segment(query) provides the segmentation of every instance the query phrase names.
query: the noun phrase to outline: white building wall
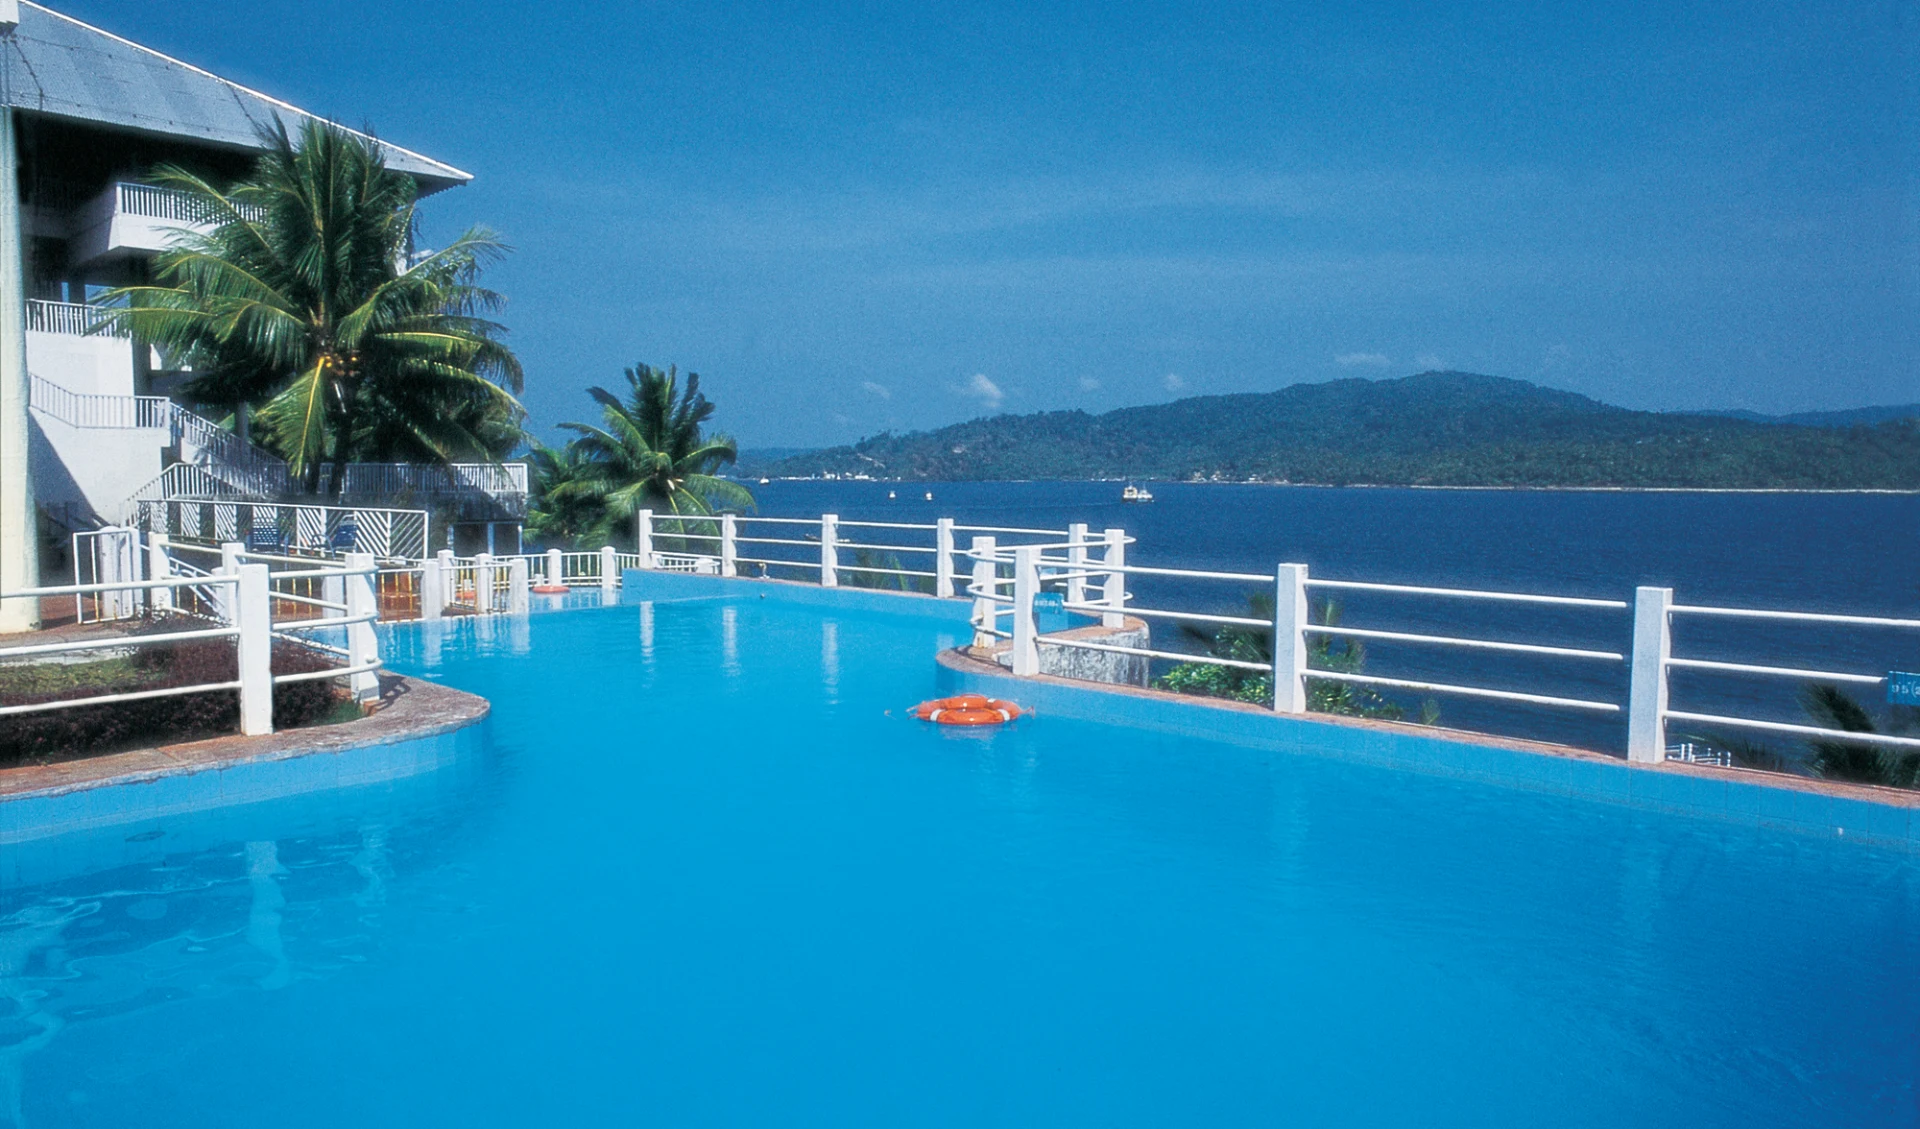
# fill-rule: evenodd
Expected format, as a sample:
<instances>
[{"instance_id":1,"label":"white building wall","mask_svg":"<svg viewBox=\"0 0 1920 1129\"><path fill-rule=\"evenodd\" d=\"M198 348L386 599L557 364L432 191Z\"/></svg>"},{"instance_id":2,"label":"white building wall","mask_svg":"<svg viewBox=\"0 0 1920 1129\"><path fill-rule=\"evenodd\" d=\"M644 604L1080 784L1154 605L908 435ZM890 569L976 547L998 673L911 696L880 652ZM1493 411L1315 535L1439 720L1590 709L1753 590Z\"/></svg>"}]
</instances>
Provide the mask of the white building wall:
<instances>
[{"instance_id":1,"label":"white building wall","mask_svg":"<svg viewBox=\"0 0 1920 1129\"><path fill-rule=\"evenodd\" d=\"M58 514L64 506L77 511L76 517L91 517L108 524L124 521L130 497L161 474L169 431L163 428L77 428L35 410L30 412L32 469L38 502Z\"/></svg>"},{"instance_id":2,"label":"white building wall","mask_svg":"<svg viewBox=\"0 0 1920 1129\"><path fill-rule=\"evenodd\" d=\"M107 395L135 395L133 344L125 338L27 331L27 366L30 372L76 393Z\"/></svg>"}]
</instances>

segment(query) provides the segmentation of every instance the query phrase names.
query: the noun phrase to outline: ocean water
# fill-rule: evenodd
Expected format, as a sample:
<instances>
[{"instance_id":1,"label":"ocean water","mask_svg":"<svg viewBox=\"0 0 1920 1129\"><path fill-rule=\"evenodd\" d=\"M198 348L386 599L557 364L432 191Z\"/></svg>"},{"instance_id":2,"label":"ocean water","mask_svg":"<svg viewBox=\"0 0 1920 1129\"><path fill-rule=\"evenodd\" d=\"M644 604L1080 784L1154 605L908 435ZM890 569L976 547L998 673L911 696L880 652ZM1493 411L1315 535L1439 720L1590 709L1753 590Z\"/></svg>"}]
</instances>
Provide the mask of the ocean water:
<instances>
[{"instance_id":1,"label":"ocean water","mask_svg":"<svg viewBox=\"0 0 1920 1129\"><path fill-rule=\"evenodd\" d=\"M1155 483L1153 505L1121 504L1119 483L912 483L779 481L754 487L762 514L919 522L950 516L965 524L1064 529L1071 522L1125 529L1139 541L1128 550L1130 563L1214 571L1271 572L1276 562L1306 563L1313 577L1632 600L1636 585L1672 586L1678 603L1827 612L1920 619L1920 495L1867 494L1438 490ZM1632 623L1628 612L1579 611L1345 592L1335 602L1347 626L1543 643L1629 653ZM1676 655L1862 673L1920 669L1920 631L1774 625L1682 619L1675 624ZM1624 702L1625 666L1378 643L1369 646L1368 673ZM1437 699L1443 724L1618 752L1624 748L1624 719L1442 696ZM1675 708L1804 723L1797 682L1676 671ZM1141 606L1205 612L1242 609L1252 586L1138 576L1128 586ZM1178 630L1156 625L1156 643L1188 649ZM1401 695L1411 717L1420 702Z\"/></svg>"},{"instance_id":2,"label":"ocean water","mask_svg":"<svg viewBox=\"0 0 1920 1129\"><path fill-rule=\"evenodd\" d=\"M995 733L955 733L905 719L903 708L933 691L932 652L954 641L955 626L879 615L829 614L759 596L396 627L384 639L395 667L485 695L495 704L484 740L463 762L411 781L198 813L17 847L0 900L0 1123L42 1126L873 1126L1090 1125L1873 1127L1920 1125L1920 873L1913 857L1842 839L1797 836L1367 766L1039 716Z\"/></svg>"}]
</instances>

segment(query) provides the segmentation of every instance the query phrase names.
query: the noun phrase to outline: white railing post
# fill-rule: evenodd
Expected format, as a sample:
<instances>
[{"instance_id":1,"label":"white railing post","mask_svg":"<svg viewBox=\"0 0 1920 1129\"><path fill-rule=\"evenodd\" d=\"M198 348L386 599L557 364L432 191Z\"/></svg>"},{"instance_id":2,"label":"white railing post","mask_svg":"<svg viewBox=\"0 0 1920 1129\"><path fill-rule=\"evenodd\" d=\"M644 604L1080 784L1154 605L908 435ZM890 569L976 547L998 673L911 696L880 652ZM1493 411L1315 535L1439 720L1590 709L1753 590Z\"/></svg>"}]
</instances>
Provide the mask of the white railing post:
<instances>
[{"instance_id":1,"label":"white railing post","mask_svg":"<svg viewBox=\"0 0 1920 1129\"><path fill-rule=\"evenodd\" d=\"M995 559L996 539L990 536L974 536L971 541L973 606L971 618L976 631L973 645L980 647L991 647L997 639L986 631L997 628L996 612L997 606L990 597L996 595L997 563Z\"/></svg>"},{"instance_id":2,"label":"white railing post","mask_svg":"<svg viewBox=\"0 0 1920 1129\"><path fill-rule=\"evenodd\" d=\"M547 586L564 586L564 563L562 550L555 548L550 548L546 554L546 573L545 582Z\"/></svg>"},{"instance_id":3,"label":"white railing post","mask_svg":"<svg viewBox=\"0 0 1920 1129\"><path fill-rule=\"evenodd\" d=\"M439 557L426 557L420 561L419 585L420 615L423 620L440 620L444 615L447 566Z\"/></svg>"},{"instance_id":4,"label":"white railing post","mask_svg":"<svg viewBox=\"0 0 1920 1129\"><path fill-rule=\"evenodd\" d=\"M1065 599L1068 606L1085 604L1088 527L1087 523L1071 523L1068 530L1068 575Z\"/></svg>"},{"instance_id":5,"label":"white railing post","mask_svg":"<svg viewBox=\"0 0 1920 1129\"><path fill-rule=\"evenodd\" d=\"M638 557L638 568L651 570L656 567L653 545L653 512L649 509L642 509L636 512L636 553Z\"/></svg>"},{"instance_id":6,"label":"white railing post","mask_svg":"<svg viewBox=\"0 0 1920 1129\"><path fill-rule=\"evenodd\" d=\"M1666 758L1666 718L1669 691L1667 673L1671 650L1670 612L1673 594L1672 589L1657 587L1638 587L1635 593L1632 661L1628 721L1628 760L1637 763L1661 763Z\"/></svg>"},{"instance_id":7,"label":"white railing post","mask_svg":"<svg viewBox=\"0 0 1920 1129\"><path fill-rule=\"evenodd\" d=\"M1104 531L1105 547L1103 563L1110 569L1105 576L1102 602L1108 610L1102 614L1102 626L1113 628L1123 627L1125 620L1124 613L1126 601L1126 573L1117 570L1125 566L1125 533L1123 529L1109 528Z\"/></svg>"},{"instance_id":8,"label":"white railing post","mask_svg":"<svg viewBox=\"0 0 1920 1129\"><path fill-rule=\"evenodd\" d=\"M953 560L954 548L954 520L950 518L939 518L936 523L936 548L935 562L936 597L949 599L955 595Z\"/></svg>"},{"instance_id":9,"label":"white railing post","mask_svg":"<svg viewBox=\"0 0 1920 1129\"><path fill-rule=\"evenodd\" d=\"M344 576L340 574L332 574L321 578L321 598L331 603L348 604L347 587ZM326 618L335 618L350 614L330 608L321 610L321 617ZM356 554L348 553L345 557L350 558Z\"/></svg>"},{"instance_id":10,"label":"white railing post","mask_svg":"<svg viewBox=\"0 0 1920 1129\"><path fill-rule=\"evenodd\" d=\"M454 602L458 596L458 568L454 551L446 548L437 551L435 558L441 568L441 596L443 607Z\"/></svg>"},{"instance_id":11,"label":"white railing post","mask_svg":"<svg viewBox=\"0 0 1920 1129\"><path fill-rule=\"evenodd\" d=\"M148 538L148 570L149 578L156 581L169 579L173 577L172 561L169 551L169 538L163 533L149 533ZM173 589L155 588L150 591L151 606L155 612L171 611L174 600Z\"/></svg>"},{"instance_id":12,"label":"white railing post","mask_svg":"<svg viewBox=\"0 0 1920 1129\"><path fill-rule=\"evenodd\" d=\"M139 579L131 540L136 536L131 528L108 527L100 530L94 539L95 575L99 582L132 581ZM138 607L135 589L105 591L96 596L96 609L101 619L122 619L137 613Z\"/></svg>"},{"instance_id":13,"label":"white railing post","mask_svg":"<svg viewBox=\"0 0 1920 1129\"><path fill-rule=\"evenodd\" d=\"M1037 550L1029 546L1020 546L1014 550L1014 610L1012 636L1012 670L1015 675L1026 676L1037 674L1039 670L1036 623L1034 617L1034 600L1038 587Z\"/></svg>"},{"instance_id":14,"label":"white railing post","mask_svg":"<svg viewBox=\"0 0 1920 1129\"><path fill-rule=\"evenodd\" d=\"M237 625L237 589L227 585L218 585L210 588L222 617L230 625ZM241 563L244 546L236 542L224 542L220 544L221 560L218 572L225 575L238 575Z\"/></svg>"},{"instance_id":15,"label":"white railing post","mask_svg":"<svg viewBox=\"0 0 1920 1129\"><path fill-rule=\"evenodd\" d=\"M613 546L602 546L599 551L600 573L600 586L604 597L611 597L619 585L617 554Z\"/></svg>"},{"instance_id":16,"label":"white railing post","mask_svg":"<svg viewBox=\"0 0 1920 1129\"><path fill-rule=\"evenodd\" d=\"M721 516L720 565L722 577L733 577L737 575L737 524L735 514L728 513Z\"/></svg>"},{"instance_id":17,"label":"white railing post","mask_svg":"<svg viewBox=\"0 0 1920 1129\"><path fill-rule=\"evenodd\" d=\"M271 667L271 601L267 566L262 564L237 565L234 604L234 622L238 629L237 644L240 726L243 736L269 735L273 730L273 691Z\"/></svg>"},{"instance_id":18,"label":"white railing post","mask_svg":"<svg viewBox=\"0 0 1920 1129\"><path fill-rule=\"evenodd\" d=\"M349 553L344 557L348 575L343 576L345 600L349 617L378 616L378 606L375 587L375 559L371 554ZM379 660L377 634L373 621L348 624L348 665L355 667L365 666ZM349 676L350 693L355 701L364 703L378 698L379 686L377 674L370 669Z\"/></svg>"},{"instance_id":19,"label":"white railing post","mask_svg":"<svg viewBox=\"0 0 1920 1129\"><path fill-rule=\"evenodd\" d=\"M1303 564L1283 564L1277 565L1272 646L1273 710L1283 713L1305 713L1307 708L1305 673L1308 667L1308 651L1305 629L1309 622L1309 607L1306 586L1308 567Z\"/></svg>"},{"instance_id":20,"label":"white railing post","mask_svg":"<svg viewBox=\"0 0 1920 1129\"><path fill-rule=\"evenodd\" d=\"M527 559L523 556L515 556L509 564L508 613L514 615L523 615L528 613L530 605L529 601L530 571Z\"/></svg>"},{"instance_id":21,"label":"white railing post","mask_svg":"<svg viewBox=\"0 0 1920 1129\"><path fill-rule=\"evenodd\" d=\"M836 514L824 514L821 519L821 587L834 587L838 586L837 525L838 519Z\"/></svg>"},{"instance_id":22,"label":"white railing post","mask_svg":"<svg viewBox=\"0 0 1920 1129\"><path fill-rule=\"evenodd\" d=\"M493 554L482 552L475 555L474 562L474 588L476 613L483 615L490 614L494 611L495 601L495 568Z\"/></svg>"}]
</instances>

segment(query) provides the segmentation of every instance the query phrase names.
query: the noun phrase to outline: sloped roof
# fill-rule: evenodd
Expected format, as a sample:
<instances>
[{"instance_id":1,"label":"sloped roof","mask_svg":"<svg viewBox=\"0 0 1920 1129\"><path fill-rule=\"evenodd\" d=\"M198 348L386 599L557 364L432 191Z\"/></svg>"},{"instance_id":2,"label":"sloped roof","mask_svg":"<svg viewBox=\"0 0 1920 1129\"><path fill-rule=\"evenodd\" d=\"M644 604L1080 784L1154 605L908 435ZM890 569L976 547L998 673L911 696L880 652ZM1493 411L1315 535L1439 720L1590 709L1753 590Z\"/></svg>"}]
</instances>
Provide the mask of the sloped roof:
<instances>
[{"instance_id":1,"label":"sloped roof","mask_svg":"<svg viewBox=\"0 0 1920 1129\"><path fill-rule=\"evenodd\" d=\"M313 114L42 6L22 2L18 30L0 48L0 101L20 109L233 147L259 149L258 128L279 119L292 131ZM428 190L467 182L472 174L382 140L388 166L423 180Z\"/></svg>"}]
</instances>

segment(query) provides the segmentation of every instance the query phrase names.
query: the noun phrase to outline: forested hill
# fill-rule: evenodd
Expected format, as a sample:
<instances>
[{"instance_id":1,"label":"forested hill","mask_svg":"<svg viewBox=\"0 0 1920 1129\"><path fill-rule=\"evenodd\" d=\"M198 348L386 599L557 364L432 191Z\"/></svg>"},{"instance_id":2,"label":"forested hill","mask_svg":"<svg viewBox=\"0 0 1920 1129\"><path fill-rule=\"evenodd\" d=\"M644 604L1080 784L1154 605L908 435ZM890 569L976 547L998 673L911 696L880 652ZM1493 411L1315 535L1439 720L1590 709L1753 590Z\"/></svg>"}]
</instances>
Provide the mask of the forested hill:
<instances>
[{"instance_id":1,"label":"forested hill","mask_svg":"<svg viewBox=\"0 0 1920 1129\"><path fill-rule=\"evenodd\" d=\"M1920 420L1906 419L1848 428L1818 428L1707 415L1634 411L1521 381L1455 372L1431 372L1400 379L1299 384L1272 393L1207 396L1092 415L1079 410L984 418L928 432L878 435L854 445L801 454L754 468L755 473L795 476L868 474L875 477L938 480L1138 478L1393 485L1920 489Z\"/></svg>"}]
</instances>

